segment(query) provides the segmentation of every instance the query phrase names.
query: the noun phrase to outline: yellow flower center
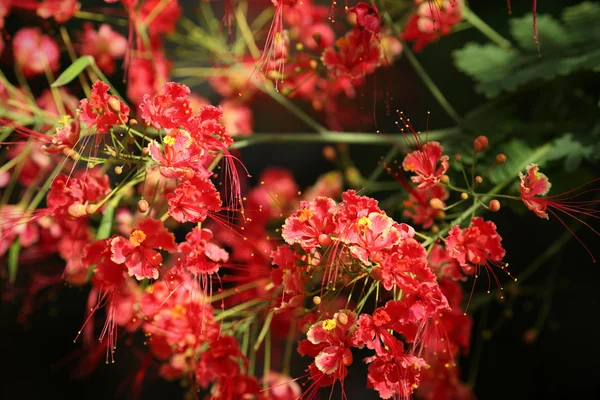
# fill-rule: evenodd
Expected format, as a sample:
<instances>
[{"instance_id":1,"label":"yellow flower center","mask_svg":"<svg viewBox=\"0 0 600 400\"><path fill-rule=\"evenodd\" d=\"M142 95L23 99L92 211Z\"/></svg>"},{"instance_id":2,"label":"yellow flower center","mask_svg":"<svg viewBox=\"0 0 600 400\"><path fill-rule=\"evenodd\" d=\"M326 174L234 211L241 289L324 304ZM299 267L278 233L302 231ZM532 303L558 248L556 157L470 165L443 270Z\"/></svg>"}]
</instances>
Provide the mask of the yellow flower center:
<instances>
[{"instance_id":1,"label":"yellow flower center","mask_svg":"<svg viewBox=\"0 0 600 400\"><path fill-rule=\"evenodd\" d=\"M327 319L322 322L322 326L324 330L330 331L336 328L337 324L335 320L336 319Z\"/></svg>"},{"instance_id":2,"label":"yellow flower center","mask_svg":"<svg viewBox=\"0 0 600 400\"><path fill-rule=\"evenodd\" d=\"M309 209L303 209L301 210L300 211L299 216L298 218L300 222L305 222L309 220L312 216L313 214L311 210Z\"/></svg>"},{"instance_id":3,"label":"yellow flower center","mask_svg":"<svg viewBox=\"0 0 600 400\"><path fill-rule=\"evenodd\" d=\"M142 242L146 239L146 235L143 231L139 230L134 230L130 235L129 237L129 241L136 247L140 246Z\"/></svg>"},{"instance_id":4,"label":"yellow flower center","mask_svg":"<svg viewBox=\"0 0 600 400\"><path fill-rule=\"evenodd\" d=\"M176 141L175 137L167 135L167 136L164 137L164 143L167 145L172 146L174 145Z\"/></svg>"},{"instance_id":5,"label":"yellow flower center","mask_svg":"<svg viewBox=\"0 0 600 400\"><path fill-rule=\"evenodd\" d=\"M179 304L177 304L171 309L172 315L174 319L178 319L184 316L187 312L186 308Z\"/></svg>"},{"instance_id":6,"label":"yellow flower center","mask_svg":"<svg viewBox=\"0 0 600 400\"><path fill-rule=\"evenodd\" d=\"M537 182L540 178L539 171L539 167L535 167L533 171L534 179L532 183L533 183Z\"/></svg>"},{"instance_id":7,"label":"yellow flower center","mask_svg":"<svg viewBox=\"0 0 600 400\"><path fill-rule=\"evenodd\" d=\"M363 227L368 227L372 225L372 222L368 217L364 216L365 217L360 218L358 222L359 225Z\"/></svg>"},{"instance_id":8,"label":"yellow flower center","mask_svg":"<svg viewBox=\"0 0 600 400\"><path fill-rule=\"evenodd\" d=\"M69 115L63 115L59 120L59 124L60 124L64 126L68 125L69 122L71 118Z\"/></svg>"}]
</instances>

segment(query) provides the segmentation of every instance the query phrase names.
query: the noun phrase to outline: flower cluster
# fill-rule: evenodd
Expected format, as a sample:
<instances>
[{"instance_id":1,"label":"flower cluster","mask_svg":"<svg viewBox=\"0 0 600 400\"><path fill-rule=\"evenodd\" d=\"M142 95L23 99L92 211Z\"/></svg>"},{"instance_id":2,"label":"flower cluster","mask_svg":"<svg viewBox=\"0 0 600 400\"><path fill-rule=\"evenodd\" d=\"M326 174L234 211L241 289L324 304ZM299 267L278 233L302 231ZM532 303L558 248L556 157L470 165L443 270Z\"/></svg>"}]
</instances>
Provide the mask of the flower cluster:
<instances>
[{"instance_id":1,"label":"flower cluster","mask_svg":"<svg viewBox=\"0 0 600 400\"><path fill-rule=\"evenodd\" d=\"M331 198L318 197L309 202L301 202L298 211L286 219L282 229L282 237L287 242L272 253L273 261L278 267L282 303L287 300L291 307L301 306L310 289L306 284L310 277L320 276L321 295L318 304L328 291L334 290L340 279L349 283L372 278L370 293L375 288L383 290L382 298L388 297L387 303L370 314L361 312L361 308L341 310L329 318L320 317L307 331L307 340L300 342L298 350L301 354L315 357L309 371L314 387L328 386L337 381L343 381L353 360L351 349L366 347L376 352L368 360L369 366L368 385L377 390L382 398L410 395L419 383L420 370L428 365L417 350L428 333L431 317L451 310L436 281L436 276L428 264L426 250L414 238L414 229L408 225L396 223L379 208L376 200L347 190L342 196L343 201L338 204ZM402 293L402 298L398 299L397 293Z\"/></svg>"}]
</instances>

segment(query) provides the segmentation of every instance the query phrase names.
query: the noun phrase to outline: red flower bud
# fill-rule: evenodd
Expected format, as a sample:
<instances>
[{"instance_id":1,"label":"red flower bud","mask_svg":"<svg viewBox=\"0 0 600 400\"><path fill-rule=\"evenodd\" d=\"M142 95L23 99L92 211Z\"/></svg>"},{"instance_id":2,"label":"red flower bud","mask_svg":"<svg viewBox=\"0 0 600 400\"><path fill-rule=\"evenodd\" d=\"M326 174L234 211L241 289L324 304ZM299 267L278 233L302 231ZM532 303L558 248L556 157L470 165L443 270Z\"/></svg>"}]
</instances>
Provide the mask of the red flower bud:
<instances>
[{"instance_id":1,"label":"red flower bud","mask_svg":"<svg viewBox=\"0 0 600 400\"><path fill-rule=\"evenodd\" d=\"M474 146L475 152L479 152L485 149L488 145L488 138L485 136L478 136L474 141Z\"/></svg>"}]
</instances>

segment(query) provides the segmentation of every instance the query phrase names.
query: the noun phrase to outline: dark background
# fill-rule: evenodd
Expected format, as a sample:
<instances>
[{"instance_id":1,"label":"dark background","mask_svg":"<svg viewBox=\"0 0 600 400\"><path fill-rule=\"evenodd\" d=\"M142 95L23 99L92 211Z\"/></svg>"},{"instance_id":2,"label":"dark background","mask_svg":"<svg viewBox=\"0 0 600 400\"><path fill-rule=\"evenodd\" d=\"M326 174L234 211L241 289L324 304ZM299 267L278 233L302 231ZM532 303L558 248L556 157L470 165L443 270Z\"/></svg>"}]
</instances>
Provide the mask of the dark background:
<instances>
[{"instance_id":1,"label":"dark background","mask_svg":"<svg viewBox=\"0 0 600 400\"><path fill-rule=\"evenodd\" d=\"M511 309L512 315L483 344L475 393L479 399L520 399L593 398L600 387L600 336L598 332L598 286L600 274L583 247L575 240L570 240L566 246L525 283L524 288L532 292L532 296L519 297ZM84 379L73 379L73 373L77 371L76 357L68 358L82 348L72 340L81 326L88 290L65 286L41 300L25 324L16 321L21 305L19 298L3 297L0 318L0 352L3 366L0 370L0 399L69 399L73 398L100 399L127 397L132 370L139 361L126 343L120 342L115 365L100 365L92 376ZM516 275L565 231L560 222L541 220L532 214L516 215L509 208L489 217L499 226L512 272ZM485 100L472 91L472 80L454 70L449 52L469 40L484 41L480 34L472 29L451 36L429 47L419 58L436 83L461 115ZM262 145L242 151L245 166L256 176L267 166L281 166L291 169L302 188L312 184L318 175L335 168L321 157L321 145ZM394 67L391 80L392 108L400 108L416 119L430 109L432 129L449 126L451 122L422 85L406 60L402 59ZM306 130L284 111L272 112L276 104L254 104L257 132L280 132ZM523 334L534 325L543 303L540 297L551 269L557 265L559 269L548 318L536 341L527 344ZM503 0L471 2L472 9L503 35L508 36L506 6ZM149 378L145 380L141 399L163 398L178 399L183 397L179 384ZM356 358L345 385L350 399L377 398L373 391L365 389L365 369ZM363 173L368 176L379 157L388 151L385 147L352 146L351 155ZM558 15L561 9L578 1L538 1L538 12ZM600 237L582 228L577 234L596 255L600 257ZM507 312L505 305L492 300L485 331ZM529 107L535 106L536 97L529 94L526 100L515 98L519 117L527 120ZM476 312L472 346L476 347L484 331L481 327L482 312ZM393 117L380 112L377 119L383 132L393 132ZM520 16L530 11L531 1L513 1L513 16ZM473 359L467 358L460 363L467 377ZM23 23L18 15L9 20L8 30ZM297 358L296 375L301 375L306 361ZM3 293L15 293L2 281ZM43 267L51 268L58 260L48 260ZM476 288L479 293L485 293L485 284ZM498 276L508 285L508 277ZM598 83L591 80L589 84L597 87ZM370 107L369 100L364 100L366 108ZM3 70L11 67L3 63Z\"/></svg>"}]
</instances>

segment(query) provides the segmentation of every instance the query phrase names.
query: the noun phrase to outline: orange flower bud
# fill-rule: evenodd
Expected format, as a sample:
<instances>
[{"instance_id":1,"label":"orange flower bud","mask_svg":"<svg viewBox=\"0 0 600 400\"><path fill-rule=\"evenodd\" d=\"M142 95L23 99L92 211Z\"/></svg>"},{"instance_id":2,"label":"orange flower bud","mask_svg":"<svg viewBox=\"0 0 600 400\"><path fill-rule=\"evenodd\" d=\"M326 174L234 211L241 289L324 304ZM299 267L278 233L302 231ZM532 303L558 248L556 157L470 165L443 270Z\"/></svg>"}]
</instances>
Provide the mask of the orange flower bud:
<instances>
[{"instance_id":1,"label":"orange flower bud","mask_svg":"<svg viewBox=\"0 0 600 400\"><path fill-rule=\"evenodd\" d=\"M478 136L474 141L474 146L475 152L479 152L485 149L488 145L488 138L485 136Z\"/></svg>"}]
</instances>

